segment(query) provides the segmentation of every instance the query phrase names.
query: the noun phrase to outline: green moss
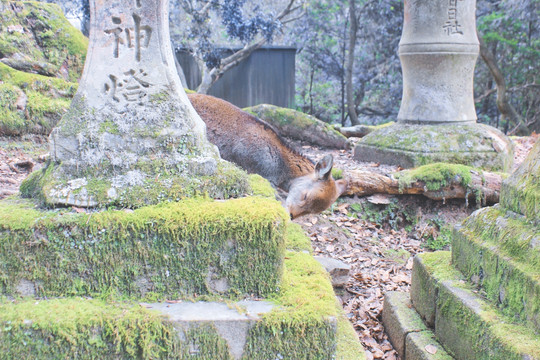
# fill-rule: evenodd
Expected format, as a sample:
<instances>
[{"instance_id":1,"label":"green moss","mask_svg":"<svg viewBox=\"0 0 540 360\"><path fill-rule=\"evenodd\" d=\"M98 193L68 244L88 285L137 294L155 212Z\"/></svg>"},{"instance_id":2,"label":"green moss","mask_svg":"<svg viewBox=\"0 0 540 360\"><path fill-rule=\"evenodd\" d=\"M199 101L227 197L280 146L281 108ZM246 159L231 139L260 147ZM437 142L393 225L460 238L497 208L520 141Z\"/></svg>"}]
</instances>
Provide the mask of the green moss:
<instances>
[{"instance_id":1,"label":"green moss","mask_svg":"<svg viewBox=\"0 0 540 360\"><path fill-rule=\"evenodd\" d=\"M348 320L343 313L338 317L337 328L337 332L338 340L337 338L336 360L361 360L365 359L365 352L358 338L358 336L349 320ZM341 308L340 304L337 305Z\"/></svg>"},{"instance_id":2,"label":"green moss","mask_svg":"<svg viewBox=\"0 0 540 360\"><path fill-rule=\"evenodd\" d=\"M286 246L288 250L301 251L312 253L311 243L309 239L304 232L304 231L300 225L292 222L288 222L287 229Z\"/></svg>"},{"instance_id":3,"label":"green moss","mask_svg":"<svg viewBox=\"0 0 540 360\"><path fill-rule=\"evenodd\" d=\"M522 164L509 178L504 181L501 187L501 197L500 201L501 205L517 213L525 215L529 221L534 222L538 227L540 224L540 140L537 140L535 144Z\"/></svg>"},{"instance_id":4,"label":"green moss","mask_svg":"<svg viewBox=\"0 0 540 360\"><path fill-rule=\"evenodd\" d=\"M250 338L243 358L250 359L288 358L293 359L333 359L336 349L336 326L335 319L342 310L336 305L334 293L327 274L320 264L310 255L305 253L297 253L288 251L286 255L285 267L279 293L271 296L270 300L278 306L268 314L264 315L263 321L250 330Z\"/></svg>"},{"instance_id":5,"label":"green moss","mask_svg":"<svg viewBox=\"0 0 540 360\"><path fill-rule=\"evenodd\" d=\"M348 141L342 134L329 124L323 122L310 115L288 108L283 108L272 105L264 104L243 109L245 111L263 120L279 129L280 134L284 136L289 136L292 138L302 138L299 140L307 140L303 134L311 133L314 139L322 145L333 146L341 148L347 148Z\"/></svg>"},{"instance_id":6,"label":"green moss","mask_svg":"<svg viewBox=\"0 0 540 360\"><path fill-rule=\"evenodd\" d=\"M286 255L285 267L281 284L280 292L271 296L270 300L280 305L279 309L275 310L269 314L265 315L265 319L271 323L274 321L282 323L284 316L290 325L322 322L324 318L337 316L338 312L334 302L334 293L327 273L317 261L309 254L301 252L299 253L288 251Z\"/></svg>"},{"instance_id":7,"label":"green moss","mask_svg":"<svg viewBox=\"0 0 540 360\"><path fill-rule=\"evenodd\" d=\"M18 10L13 12L9 6L1 15L4 22L23 26L23 34L15 32L11 33L4 31L0 32L0 44L11 41L15 46L10 47L4 46L3 51L6 58L15 53L27 55L31 60L48 63L57 71L65 64L69 79L72 83L77 81L81 74L88 45L88 39L78 30L72 26L63 14L61 9L58 5L39 2L25 1L18 3ZM17 36L18 40L14 41L13 36Z\"/></svg>"},{"instance_id":8,"label":"green moss","mask_svg":"<svg viewBox=\"0 0 540 360\"><path fill-rule=\"evenodd\" d=\"M219 336L214 328L207 325L195 326L184 331L181 339L177 330L157 312L149 311L140 306L127 303L108 303L103 301L78 298L41 301L0 302L0 351L11 358L54 359L66 358L100 359L231 359L226 341Z\"/></svg>"},{"instance_id":9,"label":"green moss","mask_svg":"<svg viewBox=\"0 0 540 360\"><path fill-rule=\"evenodd\" d=\"M342 179L343 177L343 171L342 169L332 168L331 173L332 173L332 177L336 180Z\"/></svg>"},{"instance_id":10,"label":"green moss","mask_svg":"<svg viewBox=\"0 0 540 360\"><path fill-rule=\"evenodd\" d=\"M440 341L445 344L445 348L454 351L456 357L480 359L521 359L527 355L537 359L540 349L540 341L533 331L512 319L502 314L480 297L469 284L465 283L460 273L451 264L450 252L439 251L432 253L426 253L418 255L422 260L437 289L436 293L437 299L437 317L435 328Z\"/></svg>"},{"instance_id":11,"label":"green moss","mask_svg":"<svg viewBox=\"0 0 540 360\"><path fill-rule=\"evenodd\" d=\"M479 298L475 297L475 300L467 300L468 304L474 303L475 310L468 307L460 300L446 287L440 287L438 294L438 308L441 313L439 317L445 320L437 320L436 328L441 326L442 321L451 323L453 325L445 325L444 329L455 329L453 334L446 333L444 342L460 357L465 356L480 360L504 360L511 359L536 358L540 357L540 340L533 331L519 325L513 324L511 320L503 316ZM470 290L457 291L464 296L474 296ZM451 284L459 288L460 284L456 281Z\"/></svg>"},{"instance_id":12,"label":"green moss","mask_svg":"<svg viewBox=\"0 0 540 360\"><path fill-rule=\"evenodd\" d=\"M450 266L451 262L451 256L452 256L450 251L436 251L438 252L423 253L418 255L421 259L426 268L427 271L432 274L439 281L452 280L457 279L461 279L462 277L460 272L454 268Z\"/></svg>"},{"instance_id":13,"label":"green moss","mask_svg":"<svg viewBox=\"0 0 540 360\"><path fill-rule=\"evenodd\" d=\"M111 210L86 214L79 214L67 211L38 211L28 201L8 200L2 202L0 208L0 293L13 295L21 280L33 282L37 296L59 296L74 295L138 297L151 293L160 297L190 297L194 294L211 294L218 291L213 282L227 282L229 296L240 294L255 294L264 295L275 292L279 281L284 247L285 225L289 218L278 201L254 197L221 202L204 199L197 199L140 208L134 211Z\"/></svg>"},{"instance_id":14,"label":"green moss","mask_svg":"<svg viewBox=\"0 0 540 360\"><path fill-rule=\"evenodd\" d=\"M405 187L417 182L423 182L428 190L432 191L436 191L448 186L452 183L457 183L467 188L471 181L471 171L479 171L475 169L464 165L442 163L436 163L422 166L415 169L402 171L394 174L394 176L398 179L400 187Z\"/></svg>"},{"instance_id":15,"label":"green moss","mask_svg":"<svg viewBox=\"0 0 540 360\"><path fill-rule=\"evenodd\" d=\"M529 324L540 331L540 320L537 316L540 312L540 266L539 257L534 244L540 236L537 228L518 217L513 217L497 208L486 208L478 211L465 221L463 226L457 229L454 233L452 244L454 265L469 279L476 279L477 286L481 288L487 298L505 314L519 321Z\"/></svg>"},{"instance_id":16,"label":"green moss","mask_svg":"<svg viewBox=\"0 0 540 360\"><path fill-rule=\"evenodd\" d=\"M274 198L276 194L276 192L269 182L269 181L257 174L250 174L248 177L248 181L251 189L254 196L261 196L265 197Z\"/></svg>"},{"instance_id":17,"label":"green moss","mask_svg":"<svg viewBox=\"0 0 540 360\"><path fill-rule=\"evenodd\" d=\"M0 85L0 134L17 135L28 133L35 133L48 134L58 121L63 113L69 108L71 99L77 88L77 84L54 78L17 71L0 62L0 77L5 83ZM15 103L20 96L26 96L26 111L15 108Z\"/></svg>"}]
</instances>

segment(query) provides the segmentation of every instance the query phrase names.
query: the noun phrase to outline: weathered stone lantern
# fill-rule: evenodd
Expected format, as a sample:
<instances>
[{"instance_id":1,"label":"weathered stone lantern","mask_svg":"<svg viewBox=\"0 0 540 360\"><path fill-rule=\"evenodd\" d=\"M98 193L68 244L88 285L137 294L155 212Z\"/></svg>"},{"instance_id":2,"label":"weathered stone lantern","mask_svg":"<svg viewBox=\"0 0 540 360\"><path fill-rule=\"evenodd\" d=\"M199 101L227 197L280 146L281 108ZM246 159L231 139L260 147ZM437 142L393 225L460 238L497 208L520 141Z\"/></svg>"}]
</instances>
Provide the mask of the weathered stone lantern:
<instances>
[{"instance_id":1,"label":"weathered stone lantern","mask_svg":"<svg viewBox=\"0 0 540 360\"><path fill-rule=\"evenodd\" d=\"M363 161L373 161L411 167L439 161L468 164L489 169L509 169L512 159L512 148L509 139L495 128L476 123L477 119L474 105L473 84L474 68L479 52L479 44L476 31L475 14L476 0L405 0L404 22L399 51L403 74L403 95L397 123L366 136L355 149L355 159Z\"/></svg>"},{"instance_id":2,"label":"weathered stone lantern","mask_svg":"<svg viewBox=\"0 0 540 360\"><path fill-rule=\"evenodd\" d=\"M41 196L47 204L57 206L103 207L111 205L134 207L158 203L165 200L174 201L187 196L207 193L210 197L225 198L245 193L248 187L246 175L233 165L222 160L216 147L208 142L204 123L192 107L182 87L175 68L168 27L168 1L120 0L109 1L93 0L92 5L90 42L84 70L77 93L70 108L50 136L50 147L52 162L43 173Z\"/></svg>"}]
</instances>

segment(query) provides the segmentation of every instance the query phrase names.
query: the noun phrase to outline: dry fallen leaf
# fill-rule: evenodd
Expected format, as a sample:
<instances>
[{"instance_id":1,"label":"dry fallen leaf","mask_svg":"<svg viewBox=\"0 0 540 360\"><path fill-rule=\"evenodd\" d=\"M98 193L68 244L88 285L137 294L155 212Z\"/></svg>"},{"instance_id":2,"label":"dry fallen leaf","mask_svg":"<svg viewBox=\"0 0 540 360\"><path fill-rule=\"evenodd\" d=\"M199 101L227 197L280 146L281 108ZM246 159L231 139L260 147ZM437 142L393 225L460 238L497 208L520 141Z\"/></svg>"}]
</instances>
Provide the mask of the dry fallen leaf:
<instances>
[{"instance_id":1,"label":"dry fallen leaf","mask_svg":"<svg viewBox=\"0 0 540 360\"><path fill-rule=\"evenodd\" d=\"M433 355L437 353L438 349L434 346L435 345L429 344L425 346L425 350L429 353Z\"/></svg>"}]
</instances>

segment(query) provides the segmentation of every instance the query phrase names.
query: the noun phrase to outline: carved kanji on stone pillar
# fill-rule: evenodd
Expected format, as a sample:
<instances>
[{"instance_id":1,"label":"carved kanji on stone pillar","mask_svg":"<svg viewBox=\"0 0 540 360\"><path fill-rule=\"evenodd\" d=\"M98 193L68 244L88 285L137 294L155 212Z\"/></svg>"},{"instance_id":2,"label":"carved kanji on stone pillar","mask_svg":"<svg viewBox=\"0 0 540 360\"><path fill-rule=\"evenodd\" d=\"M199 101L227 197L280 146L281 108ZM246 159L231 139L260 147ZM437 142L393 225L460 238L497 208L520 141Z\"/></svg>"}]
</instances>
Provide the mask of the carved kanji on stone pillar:
<instances>
[{"instance_id":1,"label":"carved kanji on stone pillar","mask_svg":"<svg viewBox=\"0 0 540 360\"><path fill-rule=\"evenodd\" d=\"M43 182L42 194L47 203L55 205L100 206L115 204L132 207L204 193L214 197L224 197L244 193L248 186L243 173L230 164L220 159L217 148L207 141L205 125L192 107L182 87L176 71L168 30L168 0L91 0L91 36L84 70L77 93L70 109L53 131L50 138L52 163L46 174L48 181Z\"/></svg>"},{"instance_id":2,"label":"carved kanji on stone pillar","mask_svg":"<svg viewBox=\"0 0 540 360\"><path fill-rule=\"evenodd\" d=\"M473 80L475 63L479 53L475 19L476 0L404 0L404 24L399 50L403 73L403 96L396 124L372 133L363 138L355 150L355 158L362 161L371 161L410 167L414 167L434 162L462 163L494 170L509 170L512 162L512 146L508 138L495 128L476 123L477 119L474 103Z\"/></svg>"}]
</instances>

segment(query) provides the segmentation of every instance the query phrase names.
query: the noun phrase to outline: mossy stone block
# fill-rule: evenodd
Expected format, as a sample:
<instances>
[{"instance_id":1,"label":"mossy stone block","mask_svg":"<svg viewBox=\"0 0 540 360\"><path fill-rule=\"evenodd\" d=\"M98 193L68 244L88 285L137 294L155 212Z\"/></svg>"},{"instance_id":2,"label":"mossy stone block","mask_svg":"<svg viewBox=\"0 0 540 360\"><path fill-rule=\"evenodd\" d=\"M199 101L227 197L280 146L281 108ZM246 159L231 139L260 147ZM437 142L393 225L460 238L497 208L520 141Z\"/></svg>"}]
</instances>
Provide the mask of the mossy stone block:
<instances>
[{"instance_id":1,"label":"mossy stone block","mask_svg":"<svg viewBox=\"0 0 540 360\"><path fill-rule=\"evenodd\" d=\"M354 153L354 158L359 161L378 162L393 165L399 165L406 168L416 167L432 163L441 162L467 165L493 171L510 171L513 160L513 146L509 138L496 129L483 124L461 125L412 125L398 123L375 131L362 138L356 147Z\"/></svg>"},{"instance_id":2,"label":"mossy stone block","mask_svg":"<svg viewBox=\"0 0 540 360\"><path fill-rule=\"evenodd\" d=\"M209 321L192 326L183 326L174 317L166 316L160 311L147 309L145 305L114 301L94 300L86 298L77 298L45 300L0 301L0 349L7 358L24 358L43 359L71 357L85 359L229 359L259 360L278 359L329 359L347 360L364 358L363 350L334 296L328 277L322 268L309 254L289 252L286 257L281 290L270 298L271 306L262 311L254 310L243 302L219 304L235 317L248 320L242 332L246 337L242 349L230 347L231 338L223 335L223 327L228 325ZM168 305L162 302L162 309Z\"/></svg>"},{"instance_id":3,"label":"mossy stone block","mask_svg":"<svg viewBox=\"0 0 540 360\"><path fill-rule=\"evenodd\" d=\"M420 317L412 307L408 293L400 292L387 292L385 295L382 316L382 318L386 334L397 352L402 356L404 355L406 346L405 341L408 334L414 332L425 331L427 328Z\"/></svg>"},{"instance_id":4,"label":"mossy stone block","mask_svg":"<svg viewBox=\"0 0 540 360\"><path fill-rule=\"evenodd\" d=\"M437 289L436 285L426 269L421 257L415 255L413 262L413 266L411 278L411 283L410 294L411 302L415 309L429 327L434 327L435 319L436 302L437 294Z\"/></svg>"},{"instance_id":5,"label":"mossy stone block","mask_svg":"<svg viewBox=\"0 0 540 360\"><path fill-rule=\"evenodd\" d=\"M515 319L526 323L540 332L540 249L538 244L540 233L538 228L526 221L524 217L516 217L514 213L505 211L498 206L480 209L464 221L463 225L454 229L454 235L452 241L452 262L464 275L468 279L485 292L487 298L505 314Z\"/></svg>"},{"instance_id":6,"label":"mossy stone block","mask_svg":"<svg viewBox=\"0 0 540 360\"><path fill-rule=\"evenodd\" d=\"M13 198L0 202L0 293L8 296L33 295L40 297L91 296L109 294L132 298L185 298L203 294L226 296L251 295L264 296L277 292L282 269L288 216L279 202L263 197L250 197L225 201L215 201L203 198L167 203L130 210L111 210L83 213L77 213L67 209L41 210L28 200ZM26 293L18 293L23 289Z\"/></svg>"},{"instance_id":7,"label":"mossy stone block","mask_svg":"<svg viewBox=\"0 0 540 360\"><path fill-rule=\"evenodd\" d=\"M435 320L438 290L438 281L442 278L447 279L456 278L460 278L461 274L450 266L451 260L451 255L450 251L438 251L436 252L418 254L414 259L413 264L410 295L412 304L418 313L430 328L434 328ZM435 271L437 276L433 277Z\"/></svg>"},{"instance_id":8,"label":"mossy stone block","mask_svg":"<svg viewBox=\"0 0 540 360\"><path fill-rule=\"evenodd\" d=\"M425 267L437 288L437 304L435 324L435 333L437 338L447 351L457 360L482 359L523 359L528 358L535 359L540 356L540 339L533 329L514 321L500 312L497 308L491 305L472 290L472 286L463 281L460 275L452 266L446 252L420 254L426 265Z\"/></svg>"},{"instance_id":9,"label":"mossy stone block","mask_svg":"<svg viewBox=\"0 0 540 360\"><path fill-rule=\"evenodd\" d=\"M501 187L501 198L500 202L502 206L516 213L525 215L528 221L534 223L537 227L540 226L540 140L537 140L534 146L524 161L512 175L504 181Z\"/></svg>"},{"instance_id":10,"label":"mossy stone block","mask_svg":"<svg viewBox=\"0 0 540 360\"><path fill-rule=\"evenodd\" d=\"M439 290L435 330L437 337L445 347L450 351L457 360L466 360L470 359L483 360L538 359L540 355L540 339L534 331L524 326L513 323L485 301L459 281L445 280L440 283Z\"/></svg>"},{"instance_id":11,"label":"mossy stone block","mask_svg":"<svg viewBox=\"0 0 540 360\"><path fill-rule=\"evenodd\" d=\"M425 331L409 333L406 338L405 355L403 358L406 360L454 360L439 343L431 331Z\"/></svg>"}]
</instances>

